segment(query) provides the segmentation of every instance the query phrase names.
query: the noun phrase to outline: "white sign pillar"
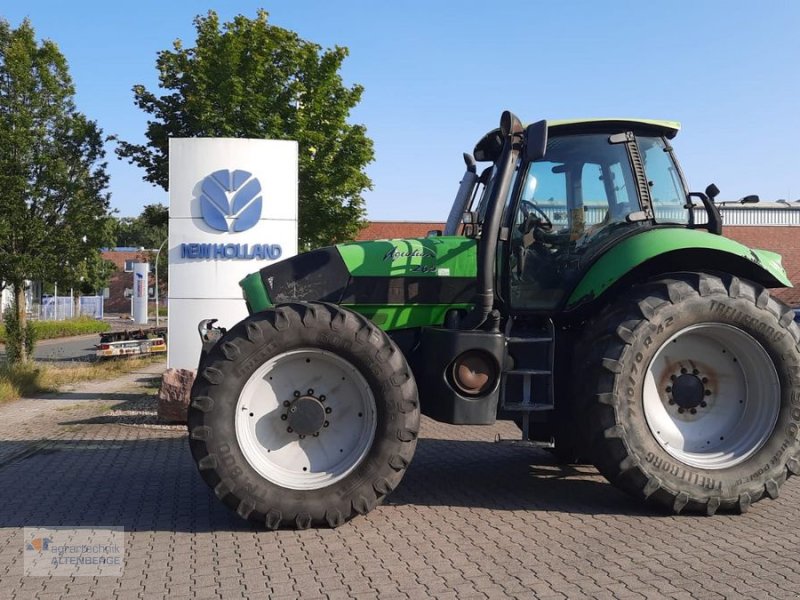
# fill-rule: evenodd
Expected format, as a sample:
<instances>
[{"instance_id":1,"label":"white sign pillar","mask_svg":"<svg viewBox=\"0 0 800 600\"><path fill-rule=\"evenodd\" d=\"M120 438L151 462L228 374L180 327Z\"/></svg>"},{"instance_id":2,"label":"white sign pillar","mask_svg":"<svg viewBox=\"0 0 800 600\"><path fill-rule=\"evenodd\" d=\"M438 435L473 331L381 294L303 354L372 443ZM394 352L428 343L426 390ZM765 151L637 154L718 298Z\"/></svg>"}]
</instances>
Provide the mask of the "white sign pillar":
<instances>
[{"instance_id":1,"label":"white sign pillar","mask_svg":"<svg viewBox=\"0 0 800 600\"><path fill-rule=\"evenodd\" d=\"M219 319L218 326L230 328L248 315L239 282L245 276L279 260L297 254L298 152L296 142L231 138L170 138L169 143L169 213L168 368L196 369L202 345L196 326L205 318Z\"/></svg>"},{"instance_id":2,"label":"white sign pillar","mask_svg":"<svg viewBox=\"0 0 800 600\"><path fill-rule=\"evenodd\" d=\"M133 273L132 316L135 324L144 325L148 324L148 289L149 263L133 263Z\"/></svg>"}]
</instances>

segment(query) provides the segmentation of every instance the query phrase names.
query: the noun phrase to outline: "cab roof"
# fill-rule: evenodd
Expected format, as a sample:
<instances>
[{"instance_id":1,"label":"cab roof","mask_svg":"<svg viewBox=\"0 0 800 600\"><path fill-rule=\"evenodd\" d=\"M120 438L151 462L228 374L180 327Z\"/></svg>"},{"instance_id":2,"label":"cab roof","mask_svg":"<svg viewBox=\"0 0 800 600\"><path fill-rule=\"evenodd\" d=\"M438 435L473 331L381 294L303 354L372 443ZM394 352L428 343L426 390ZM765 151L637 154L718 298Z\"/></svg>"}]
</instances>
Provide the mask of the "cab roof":
<instances>
[{"instance_id":1,"label":"cab roof","mask_svg":"<svg viewBox=\"0 0 800 600\"><path fill-rule=\"evenodd\" d=\"M640 130L647 130L654 131L669 139L674 138L680 129L680 123L676 121L664 120L629 118L594 118L547 120L548 134L555 136L562 134L599 132L607 129ZM497 154L502 146L502 139L499 128L490 131L478 141L473 152L475 159L479 161L492 160Z\"/></svg>"},{"instance_id":2,"label":"cab roof","mask_svg":"<svg viewBox=\"0 0 800 600\"><path fill-rule=\"evenodd\" d=\"M662 134L671 139L677 134L681 126L678 121L650 119L628 118L584 118L578 119L547 120L548 128L574 127L578 128L585 125L588 129L603 125L616 126L628 126L633 129L644 128L660 130Z\"/></svg>"}]
</instances>

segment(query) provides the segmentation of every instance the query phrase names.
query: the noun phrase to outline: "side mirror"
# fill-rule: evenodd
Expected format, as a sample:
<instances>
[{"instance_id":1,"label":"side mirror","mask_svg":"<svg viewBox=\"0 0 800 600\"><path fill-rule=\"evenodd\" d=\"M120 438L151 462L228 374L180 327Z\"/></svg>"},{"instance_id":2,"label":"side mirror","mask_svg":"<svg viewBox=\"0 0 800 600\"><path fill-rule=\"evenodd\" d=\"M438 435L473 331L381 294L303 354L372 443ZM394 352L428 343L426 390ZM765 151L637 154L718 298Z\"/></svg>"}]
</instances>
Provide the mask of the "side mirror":
<instances>
[{"instance_id":1,"label":"side mirror","mask_svg":"<svg viewBox=\"0 0 800 600\"><path fill-rule=\"evenodd\" d=\"M754 195L749 195L745 196L739 200L740 205L741 204L745 204L758 203L760 200L759 196L752 194Z\"/></svg>"},{"instance_id":2,"label":"side mirror","mask_svg":"<svg viewBox=\"0 0 800 600\"><path fill-rule=\"evenodd\" d=\"M463 213L462 221L463 225L462 234L466 237L475 237L479 234L478 213L473 211L467 211Z\"/></svg>"},{"instance_id":3,"label":"side mirror","mask_svg":"<svg viewBox=\"0 0 800 600\"><path fill-rule=\"evenodd\" d=\"M462 224L477 224L477 213L472 211L467 211L463 213L462 220Z\"/></svg>"},{"instance_id":4,"label":"side mirror","mask_svg":"<svg viewBox=\"0 0 800 600\"><path fill-rule=\"evenodd\" d=\"M720 193L719 189L714 183L709 184L705 190L705 195L713 201Z\"/></svg>"},{"instance_id":5,"label":"side mirror","mask_svg":"<svg viewBox=\"0 0 800 600\"><path fill-rule=\"evenodd\" d=\"M544 158L548 139L548 129L546 120L542 120L527 126L525 136L525 149L524 154L525 160L530 162Z\"/></svg>"}]
</instances>

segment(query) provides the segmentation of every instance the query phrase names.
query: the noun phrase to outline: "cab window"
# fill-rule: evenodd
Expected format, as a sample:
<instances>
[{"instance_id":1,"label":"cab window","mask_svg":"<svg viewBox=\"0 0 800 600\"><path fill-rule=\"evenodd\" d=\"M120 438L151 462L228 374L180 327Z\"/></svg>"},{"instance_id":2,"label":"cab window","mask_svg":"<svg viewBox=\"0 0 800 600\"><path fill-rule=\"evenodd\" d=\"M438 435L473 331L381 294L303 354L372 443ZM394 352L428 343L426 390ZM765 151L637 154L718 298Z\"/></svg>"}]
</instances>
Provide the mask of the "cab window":
<instances>
[{"instance_id":1,"label":"cab window","mask_svg":"<svg viewBox=\"0 0 800 600\"><path fill-rule=\"evenodd\" d=\"M641 156L643 160L656 222L686 224L689 220L689 214L686 206L686 197L682 181L664 140L660 137L649 137L639 136L637 139Z\"/></svg>"}]
</instances>

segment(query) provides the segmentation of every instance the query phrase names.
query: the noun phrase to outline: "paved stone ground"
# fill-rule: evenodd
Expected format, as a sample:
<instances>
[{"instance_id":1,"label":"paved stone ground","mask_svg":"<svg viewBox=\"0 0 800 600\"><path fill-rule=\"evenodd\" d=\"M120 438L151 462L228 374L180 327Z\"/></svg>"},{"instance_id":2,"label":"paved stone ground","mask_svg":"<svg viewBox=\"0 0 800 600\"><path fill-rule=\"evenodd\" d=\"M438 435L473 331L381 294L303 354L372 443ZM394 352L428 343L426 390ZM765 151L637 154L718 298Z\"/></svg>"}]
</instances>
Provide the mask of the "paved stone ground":
<instances>
[{"instance_id":1,"label":"paved stone ground","mask_svg":"<svg viewBox=\"0 0 800 600\"><path fill-rule=\"evenodd\" d=\"M251 526L223 507L197 476L183 431L126 425L125 404L139 402L148 373L139 373L115 396L94 391L88 399L75 392L67 401L78 406L62 412L33 400L4 406L0 411L0 479L0 598L301 598L636 598L794 598L800 596L800 477L787 482L778 501L760 501L745 515L667 517L617 492L589 467L563 469L553 464L546 452L494 443L495 434L510 436L517 430L507 422L494 427L452 427L425 420L417 454L403 483L384 506L337 529L267 532ZM126 534L126 560L123 578L22 577L23 526L124 526ZM102 412L115 403L115 413Z\"/></svg>"}]
</instances>

